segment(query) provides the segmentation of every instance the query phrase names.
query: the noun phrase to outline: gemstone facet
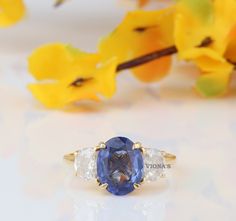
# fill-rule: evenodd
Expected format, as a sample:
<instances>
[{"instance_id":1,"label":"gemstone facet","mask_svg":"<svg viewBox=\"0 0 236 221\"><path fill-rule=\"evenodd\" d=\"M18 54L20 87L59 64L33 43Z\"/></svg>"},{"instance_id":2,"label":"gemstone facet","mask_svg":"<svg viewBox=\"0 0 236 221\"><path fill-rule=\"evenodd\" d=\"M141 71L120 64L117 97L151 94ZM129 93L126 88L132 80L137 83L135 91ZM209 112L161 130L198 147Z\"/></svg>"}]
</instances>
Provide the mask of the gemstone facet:
<instances>
[{"instance_id":1,"label":"gemstone facet","mask_svg":"<svg viewBox=\"0 0 236 221\"><path fill-rule=\"evenodd\" d=\"M97 171L97 163L96 165L97 158L97 154L94 149L95 148L85 148L78 151L76 157L75 156L74 166L76 173L76 174L83 179L88 180L95 179L96 177Z\"/></svg>"},{"instance_id":2,"label":"gemstone facet","mask_svg":"<svg viewBox=\"0 0 236 221\"><path fill-rule=\"evenodd\" d=\"M143 177L143 170L144 166L142 154L141 150L137 149L133 149L133 142L127 138L123 137L115 137L106 142L106 148L99 150L97 160L97 178L101 184L108 184L107 190L111 193L115 195L126 195L134 190L134 185L138 184L142 181Z\"/></svg>"}]
</instances>

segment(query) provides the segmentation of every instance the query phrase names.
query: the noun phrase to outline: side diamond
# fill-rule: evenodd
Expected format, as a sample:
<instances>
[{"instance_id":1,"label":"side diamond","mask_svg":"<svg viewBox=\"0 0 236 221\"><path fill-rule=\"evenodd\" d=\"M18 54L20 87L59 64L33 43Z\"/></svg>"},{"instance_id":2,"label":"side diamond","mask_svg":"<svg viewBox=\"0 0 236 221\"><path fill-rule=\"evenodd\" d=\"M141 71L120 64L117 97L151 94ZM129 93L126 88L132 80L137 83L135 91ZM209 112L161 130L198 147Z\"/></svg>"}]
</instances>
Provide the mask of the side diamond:
<instances>
[{"instance_id":1,"label":"side diamond","mask_svg":"<svg viewBox=\"0 0 236 221\"><path fill-rule=\"evenodd\" d=\"M164 173L164 167L165 167L164 163L165 163L163 155L162 157L162 152L156 149L146 148L145 147L144 156L143 154L144 162L144 177L145 181L150 181L148 182L155 181L160 177L163 177Z\"/></svg>"},{"instance_id":2,"label":"side diamond","mask_svg":"<svg viewBox=\"0 0 236 221\"><path fill-rule=\"evenodd\" d=\"M76 173L80 177L86 180L90 180L96 178L97 170L97 162L96 164L97 158L97 154L94 149L95 148L85 148L78 151L76 157L75 156L74 166Z\"/></svg>"}]
</instances>

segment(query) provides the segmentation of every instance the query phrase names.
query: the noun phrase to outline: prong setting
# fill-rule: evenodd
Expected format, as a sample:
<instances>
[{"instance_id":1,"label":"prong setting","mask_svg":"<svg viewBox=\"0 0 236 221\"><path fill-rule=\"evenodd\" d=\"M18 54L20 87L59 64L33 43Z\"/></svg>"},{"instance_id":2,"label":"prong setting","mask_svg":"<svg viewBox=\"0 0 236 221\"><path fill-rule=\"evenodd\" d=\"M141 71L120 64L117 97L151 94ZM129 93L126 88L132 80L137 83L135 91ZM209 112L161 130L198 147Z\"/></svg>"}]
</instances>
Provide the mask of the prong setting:
<instances>
[{"instance_id":1,"label":"prong setting","mask_svg":"<svg viewBox=\"0 0 236 221\"><path fill-rule=\"evenodd\" d=\"M141 179L140 184L143 184L145 182L145 178L142 178L142 181Z\"/></svg>"},{"instance_id":2,"label":"prong setting","mask_svg":"<svg viewBox=\"0 0 236 221\"><path fill-rule=\"evenodd\" d=\"M103 142L101 142L96 146L95 151L100 151L98 150L106 149L106 144Z\"/></svg>"},{"instance_id":3,"label":"prong setting","mask_svg":"<svg viewBox=\"0 0 236 221\"><path fill-rule=\"evenodd\" d=\"M133 149L138 149L142 148L142 144L140 142L136 142L135 144L134 142Z\"/></svg>"},{"instance_id":4,"label":"prong setting","mask_svg":"<svg viewBox=\"0 0 236 221\"><path fill-rule=\"evenodd\" d=\"M144 182L145 181L143 177L141 181L139 182L141 183L136 183L133 185L135 189L139 189Z\"/></svg>"},{"instance_id":5,"label":"prong setting","mask_svg":"<svg viewBox=\"0 0 236 221\"><path fill-rule=\"evenodd\" d=\"M135 189L139 189L141 185L142 184L139 184L135 183L134 186Z\"/></svg>"},{"instance_id":6,"label":"prong setting","mask_svg":"<svg viewBox=\"0 0 236 221\"><path fill-rule=\"evenodd\" d=\"M145 150L144 148L140 142L136 142L135 144L134 142L133 149L134 150L140 150L143 154Z\"/></svg>"},{"instance_id":7,"label":"prong setting","mask_svg":"<svg viewBox=\"0 0 236 221\"><path fill-rule=\"evenodd\" d=\"M102 184L99 186L103 189L107 189L108 185L107 183L103 183L105 184Z\"/></svg>"},{"instance_id":8,"label":"prong setting","mask_svg":"<svg viewBox=\"0 0 236 221\"><path fill-rule=\"evenodd\" d=\"M98 186L102 188L103 189L107 189L108 185L107 183L103 183L103 185L99 180L98 178L97 180Z\"/></svg>"}]
</instances>

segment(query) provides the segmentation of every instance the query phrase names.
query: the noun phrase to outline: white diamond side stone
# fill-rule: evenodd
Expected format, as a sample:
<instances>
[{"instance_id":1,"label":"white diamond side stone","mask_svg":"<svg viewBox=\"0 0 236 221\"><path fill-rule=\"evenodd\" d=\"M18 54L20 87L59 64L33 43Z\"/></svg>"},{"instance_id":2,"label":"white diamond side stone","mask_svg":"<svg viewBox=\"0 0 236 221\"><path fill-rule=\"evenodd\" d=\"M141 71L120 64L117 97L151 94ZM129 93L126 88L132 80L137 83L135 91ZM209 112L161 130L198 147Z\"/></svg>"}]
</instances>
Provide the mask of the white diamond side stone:
<instances>
[{"instance_id":1,"label":"white diamond side stone","mask_svg":"<svg viewBox=\"0 0 236 221\"><path fill-rule=\"evenodd\" d=\"M157 149L145 148L144 155L143 153L144 165L144 177L145 181L151 182L152 181L156 181L158 178L163 177L164 173L164 167L165 161L161 151Z\"/></svg>"},{"instance_id":2,"label":"white diamond side stone","mask_svg":"<svg viewBox=\"0 0 236 221\"><path fill-rule=\"evenodd\" d=\"M74 167L77 175L83 179L88 180L90 180L96 178L97 172L97 154L94 148L85 148L78 151L74 162Z\"/></svg>"}]
</instances>

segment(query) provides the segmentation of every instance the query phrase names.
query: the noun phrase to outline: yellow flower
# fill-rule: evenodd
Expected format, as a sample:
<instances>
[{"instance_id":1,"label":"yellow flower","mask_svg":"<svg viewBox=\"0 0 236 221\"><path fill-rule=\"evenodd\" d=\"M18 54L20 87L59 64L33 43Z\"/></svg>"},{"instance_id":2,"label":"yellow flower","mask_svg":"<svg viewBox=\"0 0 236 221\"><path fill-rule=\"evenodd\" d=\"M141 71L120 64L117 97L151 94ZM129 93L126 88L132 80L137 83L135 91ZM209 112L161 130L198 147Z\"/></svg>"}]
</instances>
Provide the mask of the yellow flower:
<instances>
[{"instance_id":1,"label":"yellow flower","mask_svg":"<svg viewBox=\"0 0 236 221\"><path fill-rule=\"evenodd\" d=\"M114 56L117 57L119 63L120 63L151 52L160 49L173 45L174 42L173 37L173 8L169 8L164 10L152 11L134 11L127 14L127 15L118 27L108 36L103 39L102 40L99 46L99 51L101 55L104 60ZM171 62L171 57L166 57L151 62L141 66L132 69L135 76L139 79L143 81L148 82L156 81L166 75L169 70Z\"/></svg>"},{"instance_id":2,"label":"yellow flower","mask_svg":"<svg viewBox=\"0 0 236 221\"><path fill-rule=\"evenodd\" d=\"M209 0L203 0L199 1L191 0L180 0L176 7L175 24L175 43L178 49L180 59L193 60L201 70L203 74L199 78L197 81L196 88L200 93L206 96L215 96L224 94L227 91L231 74L234 68L232 64L228 62L231 58L232 54L232 46L234 43L235 36L233 33L236 23L235 11L236 11L236 0L225 0L222 5L222 0L217 0L213 1ZM205 37L209 37L214 41L208 48L197 48L196 45L199 45Z\"/></svg>"},{"instance_id":3,"label":"yellow flower","mask_svg":"<svg viewBox=\"0 0 236 221\"><path fill-rule=\"evenodd\" d=\"M97 54L90 54L82 52L70 46L62 44L49 44L41 47L33 52L29 59L29 70L32 74L39 82L29 85L29 88L34 96L47 107L52 108L58 108L77 101L87 99L99 101L99 95L102 95L108 98L114 94L116 87L115 81L117 62L115 58L113 58L105 62L100 62L100 56Z\"/></svg>"},{"instance_id":4,"label":"yellow flower","mask_svg":"<svg viewBox=\"0 0 236 221\"><path fill-rule=\"evenodd\" d=\"M24 16L25 12L25 8L24 4L22 0L0 0L0 27L6 27L11 25L19 21Z\"/></svg>"}]
</instances>

